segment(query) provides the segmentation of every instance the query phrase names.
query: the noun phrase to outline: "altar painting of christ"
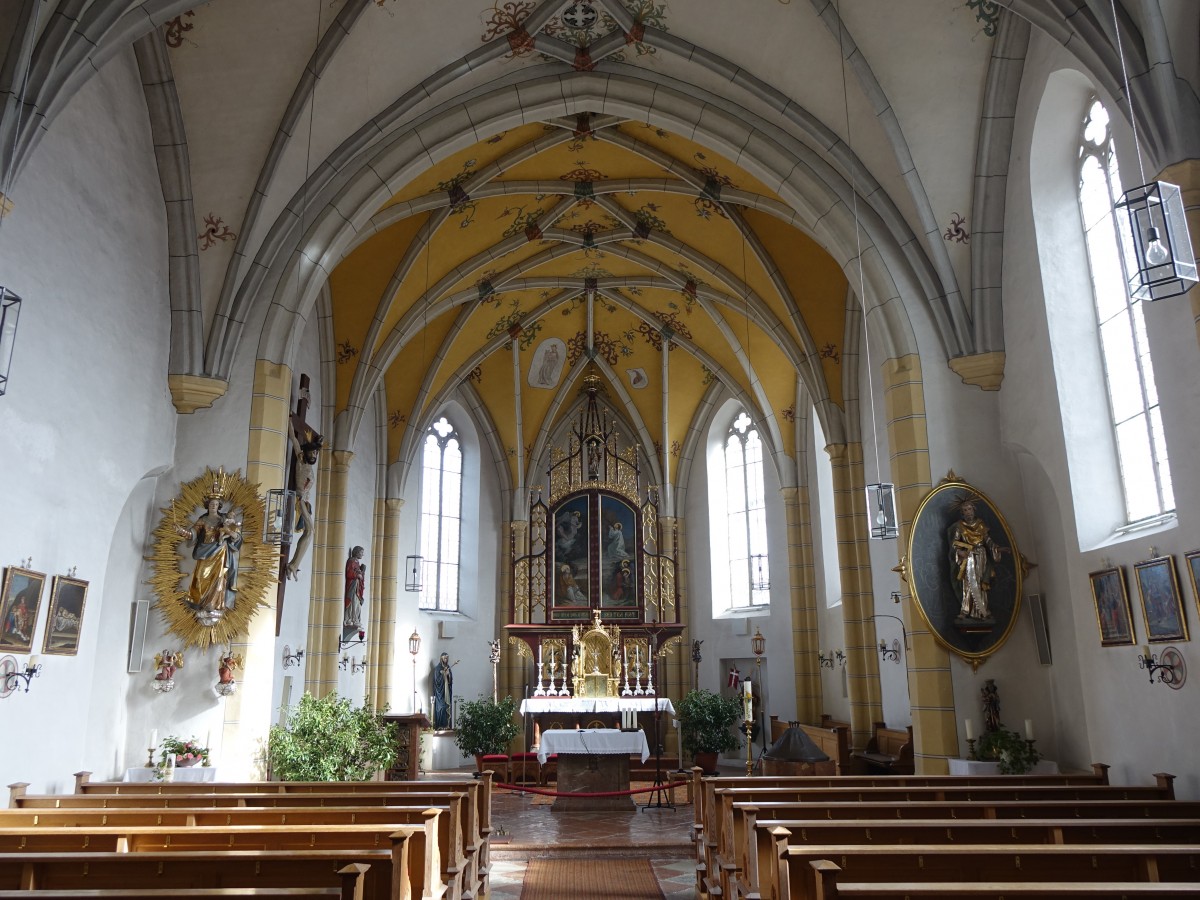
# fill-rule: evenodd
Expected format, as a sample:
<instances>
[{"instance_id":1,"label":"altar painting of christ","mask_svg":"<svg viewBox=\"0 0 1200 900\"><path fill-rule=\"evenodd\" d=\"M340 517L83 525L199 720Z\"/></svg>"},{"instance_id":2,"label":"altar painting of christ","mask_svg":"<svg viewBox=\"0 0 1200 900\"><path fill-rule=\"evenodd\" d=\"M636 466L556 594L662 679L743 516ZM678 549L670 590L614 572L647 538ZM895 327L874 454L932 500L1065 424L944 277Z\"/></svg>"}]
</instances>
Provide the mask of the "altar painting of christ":
<instances>
[{"instance_id":1,"label":"altar painting of christ","mask_svg":"<svg viewBox=\"0 0 1200 900\"><path fill-rule=\"evenodd\" d=\"M636 510L613 497L602 496L600 509L601 527L601 544L600 563L603 606L614 607L632 607L638 605L637 584L637 547L638 539Z\"/></svg>"}]
</instances>

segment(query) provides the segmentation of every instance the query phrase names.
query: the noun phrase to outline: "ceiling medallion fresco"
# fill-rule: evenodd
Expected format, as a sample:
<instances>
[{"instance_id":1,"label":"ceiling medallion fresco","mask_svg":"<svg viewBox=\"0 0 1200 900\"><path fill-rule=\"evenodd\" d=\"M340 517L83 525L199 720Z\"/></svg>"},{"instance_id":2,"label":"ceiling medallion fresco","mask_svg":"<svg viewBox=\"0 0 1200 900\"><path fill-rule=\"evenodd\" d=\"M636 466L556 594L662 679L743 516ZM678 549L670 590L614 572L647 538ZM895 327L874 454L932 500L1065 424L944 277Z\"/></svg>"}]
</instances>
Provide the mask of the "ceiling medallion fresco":
<instances>
[{"instance_id":1,"label":"ceiling medallion fresco","mask_svg":"<svg viewBox=\"0 0 1200 900\"><path fill-rule=\"evenodd\" d=\"M578 0L565 6L540 29L539 33L560 40L583 50L607 34L621 30L620 25L606 12L598 9L594 3ZM524 30L524 23L537 4L534 0L498 0L481 12L485 28L480 41L486 43L498 37L507 36L511 48L507 58L512 59L527 56L536 52L535 39ZM626 43L637 57L654 56L658 49L641 41L640 37L647 26L667 33L667 2L655 3L650 0L623 0L623 4L637 24L633 31L625 34ZM618 51L605 58L619 62L629 61L625 51ZM584 53L576 68L590 68L592 64Z\"/></svg>"}]
</instances>

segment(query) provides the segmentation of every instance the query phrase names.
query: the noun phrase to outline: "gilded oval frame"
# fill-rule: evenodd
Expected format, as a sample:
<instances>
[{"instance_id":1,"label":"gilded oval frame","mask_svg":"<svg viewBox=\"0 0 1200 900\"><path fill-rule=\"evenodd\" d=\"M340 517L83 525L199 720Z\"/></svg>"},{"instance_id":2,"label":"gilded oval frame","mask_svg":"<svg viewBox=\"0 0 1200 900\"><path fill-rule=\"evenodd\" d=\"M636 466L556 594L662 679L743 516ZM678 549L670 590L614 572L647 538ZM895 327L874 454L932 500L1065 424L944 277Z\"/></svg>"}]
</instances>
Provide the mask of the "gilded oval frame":
<instances>
[{"instance_id":1,"label":"gilded oval frame","mask_svg":"<svg viewBox=\"0 0 1200 900\"><path fill-rule=\"evenodd\" d=\"M938 644L976 667L1005 643L1015 625L1020 609L1023 578L1023 561L1011 528L995 503L980 490L965 481L949 479L939 484L922 499L914 516L908 539L905 575L914 604ZM957 506L966 495L975 501L976 515L988 525L989 535L1003 548L988 595L988 605L996 624L989 631L965 630L954 624L960 608L960 600L952 576L947 532L958 519Z\"/></svg>"}]
</instances>

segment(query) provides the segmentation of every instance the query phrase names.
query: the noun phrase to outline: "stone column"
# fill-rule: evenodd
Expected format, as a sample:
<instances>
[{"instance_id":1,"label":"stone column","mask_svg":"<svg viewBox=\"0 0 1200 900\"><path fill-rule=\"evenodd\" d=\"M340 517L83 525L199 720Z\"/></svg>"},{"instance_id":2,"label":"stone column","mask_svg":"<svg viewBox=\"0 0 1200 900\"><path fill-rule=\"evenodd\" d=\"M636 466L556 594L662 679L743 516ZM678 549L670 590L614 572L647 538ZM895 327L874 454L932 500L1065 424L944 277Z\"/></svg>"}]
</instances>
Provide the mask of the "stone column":
<instances>
[{"instance_id":1,"label":"stone column","mask_svg":"<svg viewBox=\"0 0 1200 900\"><path fill-rule=\"evenodd\" d=\"M924 619L913 603L910 588L904 587L903 615L910 642L908 657L909 694L913 720L915 768L918 774L947 774L947 758L958 755L953 689L949 653L937 644ZM891 456L891 476L895 484L899 528L898 555L905 554L915 512L932 485L930 468L927 424L920 359L915 354L883 362L884 399Z\"/></svg>"},{"instance_id":2,"label":"stone column","mask_svg":"<svg viewBox=\"0 0 1200 900\"><path fill-rule=\"evenodd\" d=\"M789 487L781 490L787 525L790 604L793 639L794 688L797 720L807 724L817 724L823 707L822 687L818 660L819 640L809 498L807 487Z\"/></svg>"},{"instance_id":3,"label":"stone column","mask_svg":"<svg viewBox=\"0 0 1200 900\"><path fill-rule=\"evenodd\" d=\"M313 594L309 610L309 646L318 648L306 668L306 691L319 698L337 688L338 640L340 636L344 610L347 488L350 464L354 455L351 451L335 450L330 453L329 475L326 488L321 497L319 533L323 532L324 540L317 554L322 560L320 569L314 573Z\"/></svg>"},{"instance_id":4,"label":"stone column","mask_svg":"<svg viewBox=\"0 0 1200 900\"><path fill-rule=\"evenodd\" d=\"M260 609L251 620L246 634L238 636L231 644L232 653L243 656L244 667L238 678L238 692L224 699L221 751L223 773L234 780L258 780L265 776L265 763L262 753L273 717L271 706L273 683L276 667L275 644L275 613L273 607ZM261 491L284 487L286 478L284 463L289 457L287 430L292 372L288 367L259 359L255 365L246 471L247 481L260 484ZM275 596L271 590L265 600Z\"/></svg>"},{"instance_id":5,"label":"stone column","mask_svg":"<svg viewBox=\"0 0 1200 900\"><path fill-rule=\"evenodd\" d=\"M381 539L376 543L380 550L375 567L378 577L374 602L371 606L370 629L368 633L367 673L368 695L373 708L379 710L386 704L394 706L395 699L392 686L395 663L396 613L398 599L400 518L405 499L387 498L378 503L382 517Z\"/></svg>"},{"instance_id":6,"label":"stone column","mask_svg":"<svg viewBox=\"0 0 1200 900\"><path fill-rule=\"evenodd\" d=\"M882 708L874 614L874 604L868 543L868 524L866 516L865 485L861 442L854 442L826 448L831 455L839 564L841 575L844 637L850 699L852 744L855 749L863 749L871 737L873 723L882 719Z\"/></svg>"}]
</instances>

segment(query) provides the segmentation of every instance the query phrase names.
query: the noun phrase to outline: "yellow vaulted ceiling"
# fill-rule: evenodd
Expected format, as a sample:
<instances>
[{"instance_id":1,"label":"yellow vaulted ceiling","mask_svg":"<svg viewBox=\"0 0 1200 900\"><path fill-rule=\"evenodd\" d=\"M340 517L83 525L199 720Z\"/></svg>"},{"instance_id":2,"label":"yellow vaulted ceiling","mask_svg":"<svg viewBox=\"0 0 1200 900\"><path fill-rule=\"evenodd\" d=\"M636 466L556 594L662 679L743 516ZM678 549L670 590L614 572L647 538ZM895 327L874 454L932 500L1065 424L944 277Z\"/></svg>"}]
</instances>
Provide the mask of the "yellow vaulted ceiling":
<instances>
[{"instance_id":1,"label":"yellow vaulted ceiling","mask_svg":"<svg viewBox=\"0 0 1200 900\"><path fill-rule=\"evenodd\" d=\"M338 411L364 392L383 387L388 415L389 459L398 458L409 425L426 421L452 393L465 386L478 397L512 469L570 407L586 364L588 297L592 298L594 360L621 382L641 422L627 421L619 430L643 427L657 455L665 446L676 458L705 396L715 381L750 402L752 416L776 418L785 450L792 451L796 378L819 379L812 392L842 403L840 361L847 284L838 266L814 241L774 215L747 207L781 202L767 187L724 156L676 134L640 123L585 119L531 124L489 137L424 171L380 208L381 230L344 258L330 278L338 352ZM663 434L662 343L669 339L668 426ZM517 434L513 347L519 356L522 430ZM549 355L563 359L556 383L540 383Z\"/></svg>"}]
</instances>

